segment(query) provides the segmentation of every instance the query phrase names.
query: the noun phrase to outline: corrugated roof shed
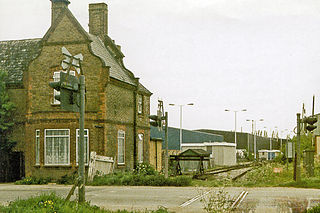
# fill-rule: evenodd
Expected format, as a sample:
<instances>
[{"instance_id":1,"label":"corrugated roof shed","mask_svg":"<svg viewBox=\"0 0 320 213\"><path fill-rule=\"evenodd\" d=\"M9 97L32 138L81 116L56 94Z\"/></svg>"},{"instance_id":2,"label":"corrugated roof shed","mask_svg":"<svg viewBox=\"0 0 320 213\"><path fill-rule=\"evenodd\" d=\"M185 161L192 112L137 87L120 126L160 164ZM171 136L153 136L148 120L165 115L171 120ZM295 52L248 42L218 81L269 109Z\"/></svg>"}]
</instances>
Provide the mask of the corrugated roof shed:
<instances>
[{"instance_id":1,"label":"corrugated roof shed","mask_svg":"<svg viewBox=\"0 0 320 213\"><path fill-rule=\"evenodd\" d=\"M223 140L223 136L215 134L205 133L196 131L188 130L183 129L182 133L183 137L183 143L193 143L214 142L222 142ZM169 127L168 130L168 149L173 150L179 150L180 148L180 129L171 127ZM157 127L155 127L151 126L151 128L150 132L151 138L162 138L163 140L163 148L165 147L164 142L164 131L160 132Z\"/></svg>"}]
</instances>

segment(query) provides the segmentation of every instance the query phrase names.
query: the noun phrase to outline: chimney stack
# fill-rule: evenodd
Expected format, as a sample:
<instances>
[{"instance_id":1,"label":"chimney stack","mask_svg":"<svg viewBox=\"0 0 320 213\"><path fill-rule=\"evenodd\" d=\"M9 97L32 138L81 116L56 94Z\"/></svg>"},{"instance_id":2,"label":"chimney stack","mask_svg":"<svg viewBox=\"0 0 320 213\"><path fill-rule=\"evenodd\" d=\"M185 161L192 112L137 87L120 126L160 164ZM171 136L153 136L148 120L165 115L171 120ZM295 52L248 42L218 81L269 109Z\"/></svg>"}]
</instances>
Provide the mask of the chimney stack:
<instances>
[{"instance_id":1,"label":"chimney stack","mask_svg":"<svg viewBox=\"0 0 320 213\"><path fill-rule=\"evenodd\" d=\"M90 33L97 36L99 36L102 40L104 36L108 34L108 8L107 4L103 3L95 3L93 4L89 4L89 33Z\"/></svg>"},{"instance_id":2,"label":"chimney stack","mask_svg":"<svg viewBox=\"0 0 320 213\"><path fill-rule=\"evenodd\" d=\"M59 15L63 10L68 8L68 5L71 3L67 0L50 0L52 3L52 10L51 21L51 25L52 25Z\"/></svg>"}]
</instances>

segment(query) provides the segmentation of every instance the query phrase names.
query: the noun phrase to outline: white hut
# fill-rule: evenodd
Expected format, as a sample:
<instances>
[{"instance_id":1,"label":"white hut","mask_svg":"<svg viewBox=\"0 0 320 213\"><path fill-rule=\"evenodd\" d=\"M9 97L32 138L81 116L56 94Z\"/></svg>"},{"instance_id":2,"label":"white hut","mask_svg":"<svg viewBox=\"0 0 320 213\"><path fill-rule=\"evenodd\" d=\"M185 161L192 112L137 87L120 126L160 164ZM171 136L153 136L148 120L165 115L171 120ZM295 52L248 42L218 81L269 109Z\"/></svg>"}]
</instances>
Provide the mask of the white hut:
<instances>
[{"instance_id":1,"label":"white hut","mask_svg":"<svg viewBox=\"0 0 320 213\"><path fill-rule=\"evenodd\" d=\"M202 143L183 143L182 146L182 151L189 149L202 149L211 153L211 165L226 166L235 165L236 163L236 147L234 143L220 142L206 142Z\"/></svg>"}]
</instances>

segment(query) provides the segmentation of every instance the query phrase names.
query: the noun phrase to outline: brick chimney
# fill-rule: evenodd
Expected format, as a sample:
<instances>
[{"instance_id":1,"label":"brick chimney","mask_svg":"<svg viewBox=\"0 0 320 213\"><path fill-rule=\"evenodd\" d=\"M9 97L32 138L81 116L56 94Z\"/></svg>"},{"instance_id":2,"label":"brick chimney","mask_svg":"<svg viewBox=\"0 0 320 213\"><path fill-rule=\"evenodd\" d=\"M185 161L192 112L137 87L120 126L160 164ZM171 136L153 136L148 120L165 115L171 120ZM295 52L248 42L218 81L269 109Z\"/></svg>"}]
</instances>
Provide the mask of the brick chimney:
<instances>
[{"instance_id":1,"label":"brick chimney","mask_svg":"<svg viewBox=\"0 0 320 213\"><path fill-rule=\"evenodd\" d=\"M71 3L67 0L50 0L52 3L52 8L51 12L52 10L51 19L51 25L52 25L61 12L65 9L69 7L67 6Z\"/></svg>"},{"instance_id":2,"label":"brick chimney","mask_svg":"<svg viewBox=\"0 0 320 213\"><path fill-rule=\"evenodd\" d=\"M92 4L89 4L89 33L98 36L103 39L104 36L108 34L108 8L107 4L103 3L96 3Z\"/></svg>"}]
</instances>

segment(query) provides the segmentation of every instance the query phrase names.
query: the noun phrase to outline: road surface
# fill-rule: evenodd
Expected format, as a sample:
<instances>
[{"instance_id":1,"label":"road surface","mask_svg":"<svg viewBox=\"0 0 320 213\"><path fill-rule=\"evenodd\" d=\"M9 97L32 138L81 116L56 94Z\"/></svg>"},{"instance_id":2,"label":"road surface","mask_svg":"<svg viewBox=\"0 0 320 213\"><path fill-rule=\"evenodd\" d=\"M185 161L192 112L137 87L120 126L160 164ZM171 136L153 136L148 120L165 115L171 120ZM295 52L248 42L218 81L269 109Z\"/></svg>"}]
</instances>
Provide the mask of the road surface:
<instances>
[{"instance_id":1,"label":"road surface","mask_svg":"<svg viewBox=\"0 0 320 213\"><path fill-rule=\"evenodd\" d=\"M112 210L124 209L131 210L155 210L161 207L165 207L170 211L188 213L194 212L197 213L205 212L203 209L203 205L200 201L199 195L203 192L220 190L221 188L174 187L152 187L130 186L86 186L86 200L97 206ZM271 187L254 188L234 187L228 187L223 189L231 197L235 199L242 191L248 191L247 195L239 207L239 209L248 212L297 212L320 203L320 190L316 189L281 188ZM0 204L7 204L11 201L15 200L19 198L24 199L28 197L50 192L54 192L58 195L65 197L71 188L71 186L49 184L47 185L26 185L0 184ZM76 199L76 195L73 195L70 200Z\"/></svg>"}]
</instances>

